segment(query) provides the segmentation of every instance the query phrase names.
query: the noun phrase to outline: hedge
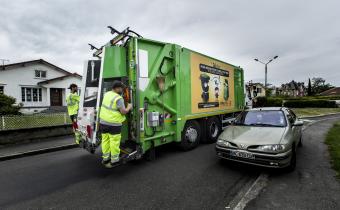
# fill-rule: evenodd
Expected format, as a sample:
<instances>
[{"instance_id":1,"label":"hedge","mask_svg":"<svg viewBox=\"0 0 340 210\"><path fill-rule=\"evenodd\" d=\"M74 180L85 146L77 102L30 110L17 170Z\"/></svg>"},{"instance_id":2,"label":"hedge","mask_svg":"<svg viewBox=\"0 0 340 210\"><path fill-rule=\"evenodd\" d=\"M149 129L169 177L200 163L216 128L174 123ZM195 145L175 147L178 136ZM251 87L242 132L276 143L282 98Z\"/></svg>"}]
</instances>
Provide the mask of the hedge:
<instances>
[{"instance_id":1,"label":"hedge","mask_svg":"<svg viewBox=\"0 0 340 210\"><path fill-rule=\"evenodd\" d=\"M296 99L293 100L289 99L290 100L274 97L276 98L270 97L257 97L256 99L256 103L252 105L254 106L252 107L279 107L283 106L291 108L337 108L337 105L335 101L332 101L324 99Z\"/></svg>"},{"instance_id":2,"label":"hedge","mask_svg":"<svg viewBox=\"0 0 340 210\"><path fill-rule=\"evenodd\" d=\"M318 99L329 100L340 100L340 95L336 95L332 96L309 96L297 97L281 96L275 96L271 98L273 98L277 99L290 100L314 100Z\"/></svg>"},{"instance_id":3,"label":"hedge","mask_svg":"<svg viewBox=\"0 0 340 210\"><path fill-rule=\"evenodd\" d=\"M317 99L319 100L289 100L284 102L284 106L286 107L293 108L336 108L337 106L336 102L327 100Z\"/></svg>"},{"instance_id":4,"label":"hedge","mask_svg":"<svg viewBox=\"0 0 340 210\"><path fill-rule=\"evenodd\" d=\"M279 98L275 98L261 97L257 97L256 99L257 101L255 106L253 107L281 107L283 103L283 100Z\"/></svg>"}]
</instances>

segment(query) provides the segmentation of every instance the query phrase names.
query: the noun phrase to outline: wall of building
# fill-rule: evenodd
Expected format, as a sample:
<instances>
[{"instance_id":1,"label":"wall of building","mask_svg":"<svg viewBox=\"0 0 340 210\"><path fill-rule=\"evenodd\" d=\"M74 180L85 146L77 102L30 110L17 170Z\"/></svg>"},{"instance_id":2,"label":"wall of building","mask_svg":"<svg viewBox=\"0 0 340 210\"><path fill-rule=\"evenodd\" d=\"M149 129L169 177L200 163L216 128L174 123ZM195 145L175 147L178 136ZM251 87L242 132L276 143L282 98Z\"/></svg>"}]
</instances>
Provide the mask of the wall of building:
<instances>
[{"instance_id":1,"label":"wall of building","mask_svg":"<svg viewBox=\"0 0 340 210\"><path fill-rule=\"evenodd\" d=\"M81 88L81 78L72 76L68 77L67 77L61 80L59 80L51 81L51 82L47 84L43 84L42 86L47 89L47 96L49 99L50 95L50 91L49 93L50 88L60 88L64 90L62 90L63 98L63 106L66 106L66 97L70 92L71 91L67 88L73 83L75 84L79 87L77 88ZM50 105L49 103L48 106Z\"/></svg>"},{"instance_id":2,"label":"wall of building","mask_svg":"<svg viewBox=\"0 0 340 210\"><path fill-rule=\"evenodd\" d=\"M56 70L48 66L41 64L33 64L31 65L16 67L13 69L4 70L0 70L0 83L4 85L4 94L11 96L17 99L17 103L21 103L21 87L32 87L40 88L37 84L39 82L57 77L65 76L65 73ZM23 102L24 106L48 106L49 98L47 98L47 92L46 88L42 88L42 102ZM35 78L35 70L40 70L47 71L46 78Z\"/></svg>"}]
</instances>

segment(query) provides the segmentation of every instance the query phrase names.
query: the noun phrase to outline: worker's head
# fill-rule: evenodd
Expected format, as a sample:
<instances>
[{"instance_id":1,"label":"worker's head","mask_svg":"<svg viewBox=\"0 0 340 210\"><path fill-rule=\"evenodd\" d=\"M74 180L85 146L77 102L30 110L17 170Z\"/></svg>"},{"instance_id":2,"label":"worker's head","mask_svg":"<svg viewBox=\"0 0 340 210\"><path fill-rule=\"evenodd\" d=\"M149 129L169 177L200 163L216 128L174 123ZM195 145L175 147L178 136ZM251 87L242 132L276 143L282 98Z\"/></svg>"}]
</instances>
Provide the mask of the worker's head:
<instances>
[{"instance_id":1,"label":"worker's head","mask_svg":"<svg viewBox=\"0 0 340 210\"><path fill-rule=\"evenodd\" d=\"M78 88L76 84L75 85L74 83L70 85L68 89L70 89L72 93L73 93L77 92Z\"/></svg>"},{"instance_id":2,"label":"worker's head","mask_svg":"<svg viewBox=\"0 0 340 210\"><path fill-rule=\"evenodd\" d=\"M112 87L113 91L119 94L122 94L123 92L124 84L120 81L115 80L113 83Z\"/></svg>"}]
</instances>

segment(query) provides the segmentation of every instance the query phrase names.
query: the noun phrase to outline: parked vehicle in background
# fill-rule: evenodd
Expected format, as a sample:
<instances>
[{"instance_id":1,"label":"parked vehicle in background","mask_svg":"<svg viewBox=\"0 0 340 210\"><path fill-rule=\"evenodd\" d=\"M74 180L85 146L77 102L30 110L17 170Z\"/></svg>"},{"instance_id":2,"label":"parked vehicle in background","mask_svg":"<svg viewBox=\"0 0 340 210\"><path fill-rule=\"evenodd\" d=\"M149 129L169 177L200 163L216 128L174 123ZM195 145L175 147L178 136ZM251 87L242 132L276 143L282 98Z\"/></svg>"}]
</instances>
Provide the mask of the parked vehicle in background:
<instances>
[{"instance_id":1,"label":"parked vehicle in background","mask_svg":"<svg viewBox=\"0 0 340 210\"><path fill-rule=\"evenodd\" d=\"M302 128L303 122L298 120L294 112L288 108L280 107L267 107L265 108L257 108L244 111L236 118L234 122L221 133L216 144L216 148L217 156L221 158L244 163L268 167L275 168L286 168L294 171L296 163L296 155L297 147L302 145Z\"/></svg>"}]
</instances>

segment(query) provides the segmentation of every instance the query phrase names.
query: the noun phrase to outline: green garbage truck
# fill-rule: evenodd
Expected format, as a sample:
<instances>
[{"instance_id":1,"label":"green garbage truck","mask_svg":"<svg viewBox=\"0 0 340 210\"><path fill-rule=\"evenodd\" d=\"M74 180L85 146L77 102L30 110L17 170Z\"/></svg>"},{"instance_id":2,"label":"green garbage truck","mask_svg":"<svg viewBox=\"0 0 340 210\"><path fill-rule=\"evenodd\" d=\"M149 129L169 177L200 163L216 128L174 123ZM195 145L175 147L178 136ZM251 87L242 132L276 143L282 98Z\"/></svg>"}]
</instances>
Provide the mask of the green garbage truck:
<instances>
[{"instance_id":1,"label":"green garbage truck","mask_svg":"<svg viewBox=\"0 0 340 210\"><path fill-rule=\"evenodd\" d=\"M184 150L189 150L197 147L199 143L212 143L216 141L220 133L237 114L245 108L244 87L244 73L242 68L205 55L175 44L162 42L144 38L128 28L121 32L109 26L114 37L108 43L98 48L90 44L91 49L95 50L93 55L96 59L86 61L83 76L83 84L81 90L81 99L78 117L78 130L82 136L82 147L93 153L100 144L100 132L98 128L100 105L104 93L111 90L113 80L119 80L126 85L123 96L126 103L131 103L133 107L132 111L127 115L127 119L123 124L122 131L121 154L126 154L127 159L138 159L144 156L153 157L155 148L175 141Z\"/></svg>"}]
</instances>

